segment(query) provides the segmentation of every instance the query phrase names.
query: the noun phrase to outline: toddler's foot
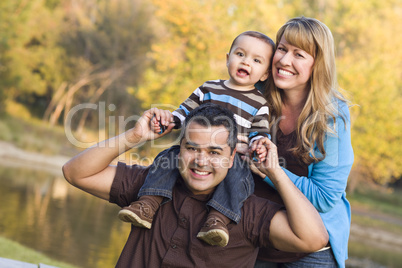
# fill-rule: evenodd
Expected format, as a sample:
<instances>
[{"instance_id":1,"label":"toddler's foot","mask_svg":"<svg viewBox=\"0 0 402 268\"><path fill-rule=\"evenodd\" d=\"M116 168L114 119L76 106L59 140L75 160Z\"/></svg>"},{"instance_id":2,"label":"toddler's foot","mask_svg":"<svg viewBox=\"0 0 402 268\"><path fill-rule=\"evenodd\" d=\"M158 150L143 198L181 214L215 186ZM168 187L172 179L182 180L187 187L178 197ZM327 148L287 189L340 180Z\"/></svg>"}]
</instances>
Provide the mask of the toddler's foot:
<instances>
[{"instance_id":1,"label":"toddler's foot","mask_svg":"<svg viewBox=\"0 0 402 268\"><path fill-rule=\"evenodd\" d=\"M137 201L132 203L131 202L130 206L122 208L118 214L119 219L125 222L129 222L133 224L134 226L139 227L150 229L151 229L153 218L156 211L152 209L152 207L148 202L142 201Z\"/></svg>"},{"instance_id":2,"label":"toddler's foot","mask_svg":"<svg viewBox=\"0 0 402 268\"><path fill-rule=\"evenodd\" d=\"M205 223L198 234L197 233L197 238L198 238L211 245L216 245L221 247L225 247L228 243L229 239L229 232L225 223L225 221L218 216L217 215L213 215L208 217Z\"/></svg>"}]
</instances>

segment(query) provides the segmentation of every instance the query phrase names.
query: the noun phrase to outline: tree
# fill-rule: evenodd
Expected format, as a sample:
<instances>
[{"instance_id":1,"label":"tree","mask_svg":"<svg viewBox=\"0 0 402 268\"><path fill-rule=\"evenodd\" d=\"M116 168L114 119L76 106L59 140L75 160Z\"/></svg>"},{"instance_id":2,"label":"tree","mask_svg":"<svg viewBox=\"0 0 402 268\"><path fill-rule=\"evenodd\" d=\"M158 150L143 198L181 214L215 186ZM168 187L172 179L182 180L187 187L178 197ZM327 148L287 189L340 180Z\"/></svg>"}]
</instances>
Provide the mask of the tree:
<instances>
[{"instance_id":1,"label":"tree","mask_svg":"<svg viewBox=\"0 0 402 268\"><path fill-rule=\"evenodd\" d=\"M270 34L274 32L280 22L275 4L253 0L245 2L236 0L229 3L223 0L213 1L199 1L187 0L183 1L167 0L151 0L155 7L155 18L159 33L158 38L152 46L152 51L149 56L153 63L146 71L143 83L133 92L137 98L142 100L144 110L154 104L165 104L174 105L168 109L176 107L206 80L228 78L225 64L226 58L232 40L240 33L247 30L255 30ZM272 11L273 16L266 16L265 10Z\"/></svg>"},{"instance_id":2,"label":"tree","mask_svg":"<svg viewBox=\"0 0 402 268\"><path fill-rule=\"evenodd\" d=\"M303 15L319 19L331 29L336 43L339 84L349 93L355 106L351 107L352 119L352 140L355 153L355 169L364 180L386 185L402 176L401 137L402 102L400 60L402 56L402 37L399 33L402 22L400 0L358 0L354 1L304 0L256 0L242 1L164 0L62 0L0 1L0 113L9 100L21 103L33 114L54 124L59 123L76 104L108 102L117 108L113 111L107 110L105 116L114 114L123 115L137 114L155 104L167 104L163 108L174 109L196 88L206 80L227 78L226 54L234 37L245 30L256 30L265 33L274 39L278 29L290 18ZM85 126L97 126L97 116L86 110L74 117L73 128L80 130Z\"/></svg>"},{"instance_id":3,"label":"tree","mask_svg":"<svg viewBox=\"0 0 402 268\"><path fill-rule=\"evenodd\" d=\"M401 81L400 76L401 42L397 27L402 25L400 7L397 0L387 0L379 2L374 0L362 1L289 0L275 1L233 1L229 3L222 1L197 1L153 0L156 9L155 18L159 25L159 37L152 46L152 51L149 56L153 63L146 71L143 81L133 94L143 101L143 108L148 108L153 104L172 104L174 108L205 80L221 78L225 78L226 74L224 56L233 38L242 31L252 29L261 31L275 38L276 30L292 17L303 16L315 17L325 23L333 33L338 54L337 61L339 84L349 93L355 106L351 107L353 144L355 152L355 162L354 169L359 171L364 178L381 184L386 184L402 176L401 153L401 100Z\"/></svg>"},{"instance_id":4,"label":"tree","mask_svg":"<svg viewBox=\"0 0 402 268\"><path fill-rule=\"evenodd\" d=\"M383 186L402 176L402 160L399 156L402 152L401 142L402 124L402 107L400 59L402 58L402 37L399 33L398 28L402 23L402 17L396 1L392 0L379 1L338 1L338 21L343 23L334 27L338 43L339 58L338 63L341 85L353 94L353 103L358 104L352 108L353 120L352 132L355 155L355 168L365 180L371 180Z\"/></svg>"}]
</instances>

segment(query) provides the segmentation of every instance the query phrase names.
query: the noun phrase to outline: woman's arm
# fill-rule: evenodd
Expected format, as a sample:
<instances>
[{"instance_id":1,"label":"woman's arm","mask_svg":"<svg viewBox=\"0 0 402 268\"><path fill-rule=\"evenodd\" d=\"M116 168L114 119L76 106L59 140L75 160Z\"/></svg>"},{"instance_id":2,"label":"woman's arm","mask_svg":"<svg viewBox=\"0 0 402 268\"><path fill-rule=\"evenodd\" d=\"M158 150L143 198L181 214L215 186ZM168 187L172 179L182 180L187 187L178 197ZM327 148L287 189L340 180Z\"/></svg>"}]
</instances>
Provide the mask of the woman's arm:
<instances>
[{"instance_id":1,"label":"woman's arm","mask_svg":"<svg viewBox=\"0 0 402 268\"><path fill-rule=\"evenodd\" d=\"M276 146L268 138L263 138L261 141L267 148L268 155L265 161L260 163L255 163L256 167L262 172L270 177L282 199L287 211L278 211L272 219L270 227L270 241L275 248L283 251L296 252L313 252L318 250L326 245L328 241L328 234L319 214L309 201L292 182L280 167L278 161Z\"/></svg>"},{"instance_id":2,"label":"woman's arm","mask_svg":"<svg viewBox=\"0 0 402 268\"><path fill-rule=\"evenodd\" d=\"M345 118L345 122L338 116L336 126L336 134L328 134L324 144L326 152L326 157L321 162L311 164L312 169L308 177L298 176L284 168L282 169L285 173L301 192L306 196L319 212L326 212L332 209L340 199L346 188L348 178L353 162L353 151L351 143L350 126L350 118L347 106L343 105L341 108ZM270 179L267 177L263 180L273 187L275 187Z\"/></svg>"}]
</instances>

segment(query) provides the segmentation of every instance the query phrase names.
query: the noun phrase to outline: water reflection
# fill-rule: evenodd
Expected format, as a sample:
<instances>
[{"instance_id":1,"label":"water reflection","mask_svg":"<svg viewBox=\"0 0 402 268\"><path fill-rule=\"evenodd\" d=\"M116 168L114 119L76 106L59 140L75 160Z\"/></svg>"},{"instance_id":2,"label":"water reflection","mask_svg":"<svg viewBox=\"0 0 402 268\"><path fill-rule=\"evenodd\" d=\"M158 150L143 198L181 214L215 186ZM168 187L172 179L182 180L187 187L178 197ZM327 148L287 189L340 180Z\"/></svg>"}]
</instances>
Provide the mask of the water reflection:
<instances>
[{"instance_id":1,"label":"water reflection","mask_svg":"<svg viewBox=\"0 0 402 268\"><path fill-rule=\"evenodd\" d=\"M114 267L126 240L129 230L129 225L119 221L117 217L118 207L98 199L70 186L63 178L61 172L57 174L31 169L0 166L0 235L18 242L56 259L71 263L81 267Z\"/></svg>"}]
</instances>

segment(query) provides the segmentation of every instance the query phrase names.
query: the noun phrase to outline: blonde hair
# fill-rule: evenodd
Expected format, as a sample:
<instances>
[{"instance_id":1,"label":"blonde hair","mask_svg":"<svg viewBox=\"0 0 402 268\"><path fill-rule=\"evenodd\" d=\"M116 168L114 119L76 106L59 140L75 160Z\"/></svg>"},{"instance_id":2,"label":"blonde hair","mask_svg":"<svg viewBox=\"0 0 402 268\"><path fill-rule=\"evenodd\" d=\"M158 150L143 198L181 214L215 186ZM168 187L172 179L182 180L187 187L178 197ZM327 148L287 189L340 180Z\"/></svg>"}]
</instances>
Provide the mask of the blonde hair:
<instances>
[{"instance_id":1,"label":"blonde hair","mask_svg":"<svg viewBox=\"0 0 402 268\"><path fill-rule=\"evenodd\" d=\"M305 51L314 57L314 64L311 77L309 83L310 88L306 102L298 119L296 131L297 137L297 143L295 147L291 149L294 155L302 161L307 164L324 159L326 154L324 147L325 132L335 132L328 124L328 120L332 118L335 128L336 118L339 114L337 107L338 100L347 101L338 90L336 71L334 42L332 34L328 27L324 24L316 19L303 17L298 17L290 20L281 27L278 32L276 38L276 47L283 36L288 43ZM279 120L281 116L282 98L283 91L276 87L271 76L270 80L267 85L266 96L268 102L270 106L270 121L272 125ZM321 155L319 157L314 150L316 144Z\"/></svg>"}]
</instances>

